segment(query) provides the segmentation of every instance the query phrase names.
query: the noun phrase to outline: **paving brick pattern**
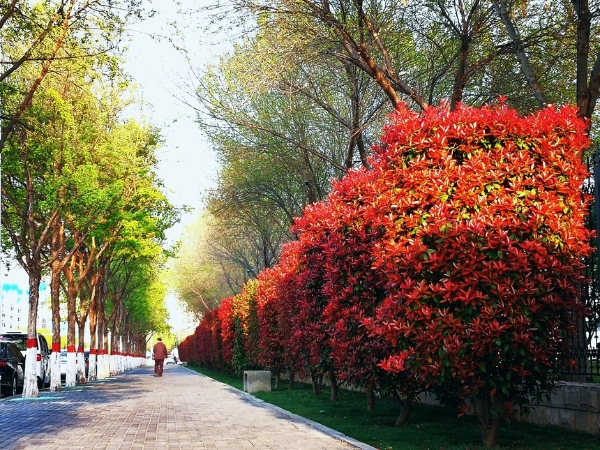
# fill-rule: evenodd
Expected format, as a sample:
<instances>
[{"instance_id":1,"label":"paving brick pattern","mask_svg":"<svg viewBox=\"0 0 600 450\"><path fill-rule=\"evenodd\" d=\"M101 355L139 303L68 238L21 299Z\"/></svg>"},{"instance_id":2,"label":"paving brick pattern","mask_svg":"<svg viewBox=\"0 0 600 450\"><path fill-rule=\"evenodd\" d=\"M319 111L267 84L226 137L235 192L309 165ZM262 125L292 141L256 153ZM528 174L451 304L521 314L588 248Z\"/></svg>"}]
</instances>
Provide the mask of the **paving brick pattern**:
<instances>
[{"instance_id":1,"label":"paving brick pattern","mask_svg":"<svg viewBox=\"0 0 600 450\"><path fill-rule=\"evenodd\" d=\"M56 393L42 392L39 399L23 399L16 397L0 399L0 450L33 449L37 450L96 449L116 450L123 449L165 450L182 449L297 449L308 450L325 449L330 450L359 448L367 450L374 448L260 401L249 395L196 373L182 366L166 365L163 377L153 377L153 367L144 367L104 380L66 389Z\"/></svg>"}]
</instances>

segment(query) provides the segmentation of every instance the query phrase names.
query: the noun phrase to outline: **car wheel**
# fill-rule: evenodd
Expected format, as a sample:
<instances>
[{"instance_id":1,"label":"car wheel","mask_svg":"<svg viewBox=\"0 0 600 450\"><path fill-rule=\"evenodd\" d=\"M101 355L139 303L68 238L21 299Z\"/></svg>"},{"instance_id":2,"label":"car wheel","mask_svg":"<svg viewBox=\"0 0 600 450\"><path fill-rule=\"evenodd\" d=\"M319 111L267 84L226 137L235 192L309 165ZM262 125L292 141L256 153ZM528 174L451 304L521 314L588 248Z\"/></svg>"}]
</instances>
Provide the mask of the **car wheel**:
<instances>
[{"instance_id":1,"label":"car wheel","mask_svg":"<svg viewBox=\"0 0 600 450\"><path fill-rule=\"evenodd\" d=\"M17 379L16 375L13 375L12 380L10 384L3 387L3 392L4 396L12 396L16 395L17 391Z\"/></svg>"},{"instance_id":2,"label":"car wheel","mask_svg":"<svg viewBox=\"0 0 600 450\"><path fill-rule=\"evenodd\" d=\"M37 378L37 381L38 389L43 389L45 386L46 371L45 371L41 374L42 376Z\"/></svg>"},{"instance_id":3,"label":"car wheel","mask_svg":"<svg viewBox=\"0 0 600 450\"><path fill-rule=\"evenodd\" d=\"M12 396L16 395L18 391L17 386L17 377L15 374L13 377L11 391L11 396Z\"/></svg>"}]
</instances>

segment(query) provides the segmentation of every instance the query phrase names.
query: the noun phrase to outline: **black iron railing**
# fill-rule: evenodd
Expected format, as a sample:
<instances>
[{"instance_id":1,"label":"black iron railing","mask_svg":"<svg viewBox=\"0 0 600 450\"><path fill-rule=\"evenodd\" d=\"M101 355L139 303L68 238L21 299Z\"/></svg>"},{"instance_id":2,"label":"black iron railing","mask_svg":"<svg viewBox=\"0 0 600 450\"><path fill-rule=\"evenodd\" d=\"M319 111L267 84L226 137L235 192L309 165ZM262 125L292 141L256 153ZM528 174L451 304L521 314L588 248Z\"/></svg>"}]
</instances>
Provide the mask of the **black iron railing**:
<instances>
[{"instance_id":1,"label":"black iron railing","mask_svg":"<svg viewBox=\"0 0 600 450\"><path fill-rule=\"evenodd\" d=\"M576 335L571 338L571 354L565 369L565 379L569 381L592 382L600 382L600 366L599 362L600 344L599 328L600 324L600 270L599 266L600 258L600 249L597 238L593 237L590 242L594 250L586 260L586 277L590 282L582 286L582 299L589 312L589 317L580 321ZM582 186L584 194L593 196L593 200L587 220L588 229L596 230L596 235L600 235L600 150L596 150L587 162L590 172L590 176Z\"/></svg>"}]
</instances>

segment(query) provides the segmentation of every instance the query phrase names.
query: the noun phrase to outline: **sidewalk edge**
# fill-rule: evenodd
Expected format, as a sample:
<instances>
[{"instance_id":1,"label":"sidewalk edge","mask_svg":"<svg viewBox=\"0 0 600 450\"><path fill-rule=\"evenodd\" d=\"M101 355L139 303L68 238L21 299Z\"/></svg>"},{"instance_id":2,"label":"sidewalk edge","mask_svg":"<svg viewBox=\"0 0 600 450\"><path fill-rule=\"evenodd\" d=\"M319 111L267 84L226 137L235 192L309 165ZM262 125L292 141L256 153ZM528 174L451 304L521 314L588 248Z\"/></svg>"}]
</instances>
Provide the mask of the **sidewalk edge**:
<instances>
[{"instance_id":1,"label":"sidewalk edge","mask_svg":"<svg viewBox=\"0 0 600 450\"><path fill-rule=\"evenodd\" d=\"M251 394L247 393L229 385L192 370L195 373L201 376L208 378L251 401L259 406L271 409L289 417L297 421L302 422L313 428L318 430L334 438L353 446L358 449L365 450L378 450L377 448L354 439L336 430L330 428L317 422L311 420L295 414L277 406L271 404L255 397Z\"/></svg>"}]
</instances>

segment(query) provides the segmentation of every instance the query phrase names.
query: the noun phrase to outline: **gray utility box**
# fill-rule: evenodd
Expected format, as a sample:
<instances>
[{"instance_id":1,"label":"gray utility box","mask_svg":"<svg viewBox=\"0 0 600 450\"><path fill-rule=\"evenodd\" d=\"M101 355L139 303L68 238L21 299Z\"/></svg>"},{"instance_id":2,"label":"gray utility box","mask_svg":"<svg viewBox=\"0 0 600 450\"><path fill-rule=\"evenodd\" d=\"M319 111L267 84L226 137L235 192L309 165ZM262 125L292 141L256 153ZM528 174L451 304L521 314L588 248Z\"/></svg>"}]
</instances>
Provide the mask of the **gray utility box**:
<instances>
[{"instance_id":1,"label":"gray utility box","mask_svg":"<svg viewBox=\"0 0 600 450\"><path fill-rule=\"evenodd\" d=\"M271 371L248 370L250 371L244 371L244 392L250 393L260 391L271 391Z\"/></svg>"}]
</instances>

